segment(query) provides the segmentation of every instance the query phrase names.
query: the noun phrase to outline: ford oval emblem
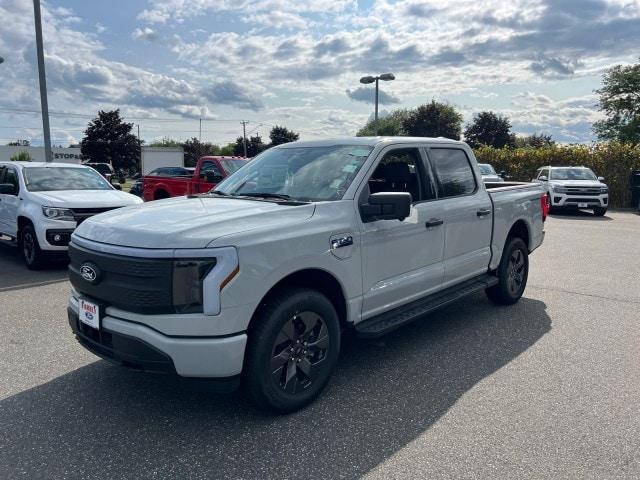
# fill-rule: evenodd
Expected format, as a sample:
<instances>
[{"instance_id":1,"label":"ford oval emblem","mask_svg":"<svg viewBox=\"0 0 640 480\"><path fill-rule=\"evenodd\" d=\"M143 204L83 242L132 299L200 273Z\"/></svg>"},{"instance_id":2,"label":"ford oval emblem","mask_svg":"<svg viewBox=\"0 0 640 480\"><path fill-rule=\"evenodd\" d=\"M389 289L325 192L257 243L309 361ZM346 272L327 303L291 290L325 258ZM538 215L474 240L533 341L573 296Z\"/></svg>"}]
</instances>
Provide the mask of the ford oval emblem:
<instances>
[{"instance_id":1,"label":"ford oval emblem","mask_svg":"<svg viewBox=\"0 0 640 480\"><path fill-rule=\"evenodd\" d=\"M80 268L80 274L84 280L92 284L95 284L99 282L99 271L98 267L93 264L89 263L83 263Z\"/></svg>"}]
</instances>

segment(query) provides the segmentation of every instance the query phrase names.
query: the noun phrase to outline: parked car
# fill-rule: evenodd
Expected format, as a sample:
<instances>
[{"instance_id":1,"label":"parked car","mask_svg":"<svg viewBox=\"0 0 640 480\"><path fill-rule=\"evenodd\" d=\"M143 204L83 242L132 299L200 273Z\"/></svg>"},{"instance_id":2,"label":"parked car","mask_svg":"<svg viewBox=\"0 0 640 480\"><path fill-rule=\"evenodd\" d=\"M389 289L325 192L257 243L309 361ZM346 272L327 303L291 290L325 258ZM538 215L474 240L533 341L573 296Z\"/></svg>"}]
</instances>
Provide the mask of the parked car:
<instances>
[{"instance_id":1,"label":"parked car","mask_svg":"<svg viewBox=\"0 0 640 480\"><path fill-rule=\"evenodd\" d=\"M85 166L91 167L103 176L109 183L113 183L114 179L114 172L115 174L113 167L108 163L88 162L83 164Z\"/></svg>"},{"instance_id":2,"label":"parked car","mask_svg":"<svg viewBox=\"0 0 640 480\"><path fill-rule=\"evenodd\" d=\"M143 203L140 199L132 195L117 190L91 167L62 163L24 162L0 162L0 239L8 243L19 245L21 253L28 268L35 269L42 267L47 255L65 253L72 233L77 226L95 214L121 207Z\"/></svg>"},{"instance_id":3,"label":"parked car","mask_svg":"<svg viewBox=\"0 0 640 480\"><path fill-rule=\"evenodd\" d=\"M479 169L482 176L482 180L485 182L503 182L504 180L495 170L491 164L478 164Z\"/></svg>"},{"instance_id":4,"label":"parked car","mask_svg":"<svg viewBox=\"0 0 640 480\"><path fill-rule=\"evenodd\" d=\"M402 137L358 138L284 144L265 151L210 192L151 203L89 219L74 233L70 247L70 279L73 286L67 308L70 327L83 347L124 366L217 380L221 388L231 389L243 382L248 395L258 406L283 412L295 410L312 401L326 385L339 357L342 331L351 330L363 337L377 337L476 291L484 291L497 305L517 303L527 284L529 254L543 242L547 202L544 190L536 183L506 183L498 188L486 189L472 151L466 144L452 140Z\"/></svg>"},{"instance_id":5,"label":"parked car","mask_svg":"<svg viewBox=\"0 0 640 480\"><path fill-rule=\"evenodd\" d=\"M586 167L562 167L546 166L539 168L533 181L540 183L548 193L550 210L554 211L565 209L592 209L596 216L604 216L608 207L609 191L603 177L597 177L593 171Z\"/></svg>"},{"instance_id":6,"label":"parked car","mask_svg":"<svg viewBox=\"0 0 640 480\"><path fill-rule=\"evenodd\" d=\"M241 157L204 156L199 159L194 170L190 170L183 167L165 167L156 169L143 177L143 196L146 201L155 200L178 196L207 192L213 188L226 177L246 164L248 160Z\"/></svg>"},{"instance_id":7,"label":"parked car","mask_svg":"<svg viewBox=\"0 0 640 480\"><path fill-rule=\"evenodd\" d=\"M139 178L134 180L130 189L129 193L130 193L137 196L141 198L143 197L143 182L142 178Z\"/></svg>"}]
</instances>

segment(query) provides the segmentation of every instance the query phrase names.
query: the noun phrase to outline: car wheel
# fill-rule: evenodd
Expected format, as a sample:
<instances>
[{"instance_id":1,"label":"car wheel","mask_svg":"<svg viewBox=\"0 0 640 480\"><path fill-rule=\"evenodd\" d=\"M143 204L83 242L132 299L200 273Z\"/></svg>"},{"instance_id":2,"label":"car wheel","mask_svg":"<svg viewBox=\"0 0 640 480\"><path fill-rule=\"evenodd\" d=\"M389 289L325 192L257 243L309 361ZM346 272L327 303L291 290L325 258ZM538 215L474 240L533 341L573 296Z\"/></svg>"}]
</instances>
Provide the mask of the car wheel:
<instances>
[{"instance_id":1,"label":"car wheel","mask_svg":"<svg viewBox=\"0 0 640 480\"><path fill-rule=\"evenodd\" d=\"M32 225L27 225L21 230L20 243L20 249L27 268L34 270L40 270L44 265L44 255L40 248L36 233Z\"/></svg>"},{"instance_id":2,"label":"car wheel","mask_svg":"<svg viewBox=\"0 0 640 480\"><path fill-rule=\"evenodd\" d=\"M337 314L331 302L322 294L311 289L296 289L282 291L270 298L263 307L249 333L243 376L244 389L251 401L259 408L283 413L298 410L315 399L325 387L336 365L340 349L340 326Z\"/></svg>"},{"instance_id":3,"label":"car wheel","mask_svg":"<svg viewBox=\"0 0 640 480\"><path fill-rule=\"evenodd\" d=\"M528 277L529 262L528 257L528 248L522 239L517 237L508 239L497 272L499 283L485 290L489 299L496 304L509 305L516 303L521 297L525 289Z\"/></svg>"},{"instance_id":4,"label":"car wheel","mask_svg":"<svg viewBox=\"0 0 640 480\"><path fill-rule=\"evenodd\" d=\"M603 216L606 214L607 210L607 208L597 207L593 210L595 216Z\"/></svg>"}]
</instances>

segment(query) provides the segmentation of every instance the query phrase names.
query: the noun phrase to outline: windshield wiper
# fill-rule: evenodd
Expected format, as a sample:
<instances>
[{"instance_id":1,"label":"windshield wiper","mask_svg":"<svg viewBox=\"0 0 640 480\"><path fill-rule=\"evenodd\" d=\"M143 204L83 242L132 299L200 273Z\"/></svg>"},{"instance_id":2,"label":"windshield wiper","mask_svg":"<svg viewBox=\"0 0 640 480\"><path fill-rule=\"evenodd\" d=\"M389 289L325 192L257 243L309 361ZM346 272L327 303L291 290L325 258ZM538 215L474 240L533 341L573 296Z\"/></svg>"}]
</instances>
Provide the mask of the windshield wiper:
<instances>
[{"instance_id":1,"label":"windshield wiper","mask_svg":"<svg viewBox=\"0 0 640 480\"><path fill-rule=\"evenodd\" d=\"M249 192L247 193L237 194L238 196L249 197L271 198L287 200L290 200L291 198L289 195L266 192Z\"/></svg>"},{"instance_id":2,"label":"windshield wiper","mask_svg":"<svg viewBox=\"0 0 640 480\"><path fill-rule=\"evenodd\" d=\"M214 194L222 196L229 196L229 194L218 190L212 190L206 193L210 194Z\"/></svg>"}]
</instances>

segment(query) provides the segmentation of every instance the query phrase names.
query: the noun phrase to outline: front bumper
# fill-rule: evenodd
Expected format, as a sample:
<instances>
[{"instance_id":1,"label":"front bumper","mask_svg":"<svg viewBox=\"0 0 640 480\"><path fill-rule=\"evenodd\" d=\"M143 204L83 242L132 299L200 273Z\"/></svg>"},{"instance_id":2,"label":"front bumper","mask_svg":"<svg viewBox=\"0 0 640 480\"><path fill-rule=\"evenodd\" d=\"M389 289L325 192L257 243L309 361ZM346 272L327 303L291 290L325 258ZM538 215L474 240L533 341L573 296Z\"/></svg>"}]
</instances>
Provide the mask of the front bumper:
<instances>
[{"instance_id":1,"label":"front bumper","mask_svg":"<svg viewBox=\"0 0 640 480\"><path fill-rule=\"evenodd\" d=\"M78 303L76 298L71 295L68 307L68 317L70 326L78 341L86 348L101 357L127 367L153 372L174 373L183 377L193 377L226 379L233 383L237 380L242 370L244 354L247 338L245 333L220 337L178 337L165 335L147 326L106 315L100 321L100 330L89 327L78 320Z\"/></svg>"},{"instance_id":2,"label":"front bumper","mask_svg":"<svg viewBox=\"0 0 640 480\"><path fill-rule=\"evenodd\" d=\"M550 197L550 205L555 208L592 208L596 207L603 208L608 208L608 194L592 195L583 195L568 193L551 192ZM578 204L586 204L586 207L579 207Z\"/></svg>"},{"instance_id":3,"label":"front bumper","mask_svg":"<svg viewBox=\"0 0 640 480\"><path fill-rule=\"evenodd\" d=\"M65 252L68 250L68 246L71 236L77 225L75 221L65 221L45 219L44 217L37 222L35 224L36 235L41 249L46 251L59 252ZM61 241L56 244L52 237L56 234L62 235Z\"/></svg>"}]
</instances>

